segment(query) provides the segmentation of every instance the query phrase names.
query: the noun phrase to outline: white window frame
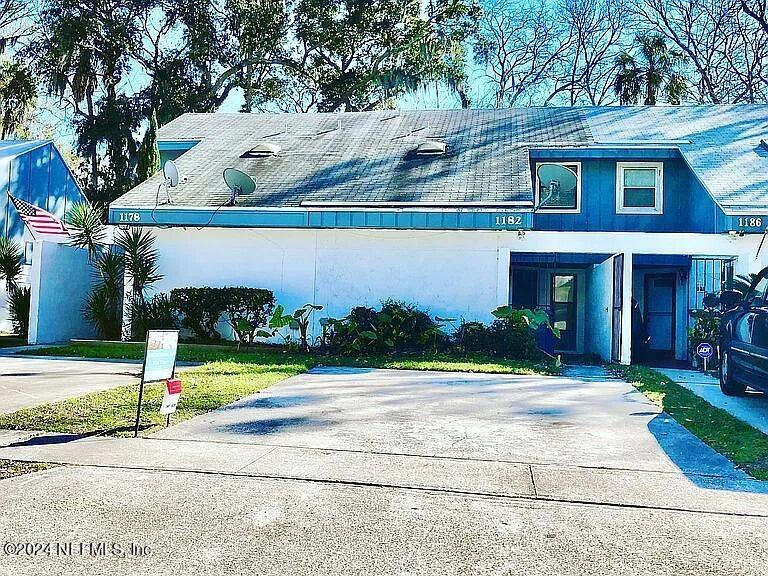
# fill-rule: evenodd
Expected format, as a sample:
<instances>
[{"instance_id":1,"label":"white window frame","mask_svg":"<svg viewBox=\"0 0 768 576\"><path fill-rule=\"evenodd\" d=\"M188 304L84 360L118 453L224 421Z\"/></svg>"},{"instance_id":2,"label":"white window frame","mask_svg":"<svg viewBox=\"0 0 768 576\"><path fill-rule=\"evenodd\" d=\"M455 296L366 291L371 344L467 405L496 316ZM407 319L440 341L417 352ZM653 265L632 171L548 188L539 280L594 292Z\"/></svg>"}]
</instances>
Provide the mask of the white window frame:
<instances>
[{"instance_id":1,"label":"white window frame","mask_svg":"<svg viewBox=\"0 0 768 576\"><path fill-rule=\"evenodd\" d=\"M630 214L663 215L663 162L617 162L616 175L616 214ZM624 170L633 168L656 168L655 207L624 207Z\"/></svg>"},{"instance_id":2,"label":"white window frame","mask_svg":"<svg viewBox=\"0 0 768 576\"><path fill-rule=\"evenodd\" d=\"M565 166L577 166L577 172L576 208L569 208L541 206L535 211L556 214L576 214L581 212L582 186L582 169L581 162L577 161L545 161L541 162L537 162L534 167L535 175L534 206L538 206L540 201L540 186L538 174L538 167L542 164L557 164Z\"/></svg>"}]
</instances>

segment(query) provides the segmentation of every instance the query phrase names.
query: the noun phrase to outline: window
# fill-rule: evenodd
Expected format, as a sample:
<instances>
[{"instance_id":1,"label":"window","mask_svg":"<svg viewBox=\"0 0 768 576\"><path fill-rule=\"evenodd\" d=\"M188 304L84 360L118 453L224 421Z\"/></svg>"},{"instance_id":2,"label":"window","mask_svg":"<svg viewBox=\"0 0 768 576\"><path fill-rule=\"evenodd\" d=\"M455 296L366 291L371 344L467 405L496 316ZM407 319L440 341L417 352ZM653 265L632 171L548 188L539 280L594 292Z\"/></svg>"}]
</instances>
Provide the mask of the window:
<instances>
[{"instance_id":1,"label":"window","mask_svg":"<svg viewBox=\"0 0 768 576\"><path fill-rule=\"evenodd\" d=\"M625 163L619 162L617 166L616 213L635 214L663 214L663 192L662 188L663 176L663 164L651 162Z\"/></svg>"},{"instance_id":2,"label":"window","mask_svg":"<svg viewBox=\"0 0 768 576\"><path fill-rule=\"evenodd\" d=\"M540 163L536 164L535 204L539 212L570 213L580 213L581 201L581 178L580 163L576 162L566 163L552 162L550 163ZM557 179L545 177L541 178L541 174L547 174L542 169L547 168L557 170L556 166L565 168L575 175L576 185L564 183Z\"/></svg>"},{"instance_id":3,"label":"window","mask_svg":"<svg viewBox=\"0 0 768 576\"><path fill-rule=\"evenodd\" d=\"M32 263L33 246L34 246L32 242L25 242L24 249L24 265L31 265Z\"/></svg>"}]
</instances>

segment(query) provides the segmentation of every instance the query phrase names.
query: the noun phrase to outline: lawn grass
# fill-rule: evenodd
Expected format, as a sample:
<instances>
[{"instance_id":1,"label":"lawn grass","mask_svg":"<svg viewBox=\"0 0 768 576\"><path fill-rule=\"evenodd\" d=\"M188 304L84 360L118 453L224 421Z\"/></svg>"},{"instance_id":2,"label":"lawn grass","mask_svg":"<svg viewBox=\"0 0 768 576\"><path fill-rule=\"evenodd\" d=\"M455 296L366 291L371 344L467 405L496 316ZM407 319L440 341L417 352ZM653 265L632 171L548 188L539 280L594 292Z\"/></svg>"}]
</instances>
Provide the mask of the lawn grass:
<instances>
[{"instance_id":1,"label":"lawn grass","mask_svg":"<svg viewBox=\"0 0 768 576\"><path fill-rule=\"evenodd\" d=\"M257 392L279 381L317 366L342 366L516 374L555 374L558 370L553 364L495 359L482 356L414 355L395 357L375 357L351 358L293 353L280 348L264 346L241 352L227 345L223 347L181 344L176 358L181 361L202 362L201 366L184 370L182 377L184 388L177 410L171 419L175 423L215 409ZM132 434L139 384L119 387L67 400L0 415L0 428L38 430L82 434L105 434L123 436ZM91 358L142 359L144 343L95 343L87 342L52 348L32 350L28 354ZM158 413L163 394L163 384L145 385L142 415L142 430L145 435L165 426L165 418Z\"/></svg>"},{"instance_id":2,"label":"lawn grass","mask_svg":"<svg viewBox=\"0 0 768 576\"><path fill-rule=\"evenodd\" d=\"M42 470L53 467L53 464L19 461L0 459L0 480Z\"/></svg>"},{"instance_id":3,"label":"lawn grass","mask_svg":"<svg viewBox=\"0 0 768 576\"><path fill-rule=\"evenodd\" d=\"M762 432L725 411L710 404L705 400L657 371L643 366L625 366L611 365L609 369L633 385L654 403L696 436L718 452L726 456L737 466L756 478L768 481L768 436Z\"/></svg>"}]
</instances>

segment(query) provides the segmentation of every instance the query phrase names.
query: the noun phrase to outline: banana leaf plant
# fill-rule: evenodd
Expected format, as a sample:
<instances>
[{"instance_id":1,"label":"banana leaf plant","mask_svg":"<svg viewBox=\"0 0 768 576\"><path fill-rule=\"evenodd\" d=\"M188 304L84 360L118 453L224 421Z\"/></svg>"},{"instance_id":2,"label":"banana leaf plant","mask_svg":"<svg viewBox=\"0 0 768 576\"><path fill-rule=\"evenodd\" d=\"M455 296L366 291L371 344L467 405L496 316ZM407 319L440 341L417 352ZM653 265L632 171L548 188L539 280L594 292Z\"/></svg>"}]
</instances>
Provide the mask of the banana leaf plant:
<instances>
[{"instance_id":1,"label":"banana leaf plant","mask_svg":"<svg viewBox=\"0 0 768 576\"><path fill-rule=\"evenodd\" d=\"M278 305L269 323L269 327L273 329L275 334L279 333L282 328L288 328L299 332L299 346L302 352L310 352L308 336L308 330L312 314L323 309L323 305L318 305L307 303L294 311L292 314L286 314L285 309L282 305ZM288 342L290 337L284 337Z\"/></svg>"},{"instance_id":2,"label":"banana leaf plant","mask_svg":"<svg viewBox=\"0 0 768 576\"><path fill-rule=\"evenodd\" d=\"M550 331L556 338L560 338L560 330L551 324L548 313L542 309L531 310L529 309L517 309L505 304L492 311L492 313L496 318L503 319L512 319L521 318L534 332L542 327Z\"/></svg>"}]
</instances>

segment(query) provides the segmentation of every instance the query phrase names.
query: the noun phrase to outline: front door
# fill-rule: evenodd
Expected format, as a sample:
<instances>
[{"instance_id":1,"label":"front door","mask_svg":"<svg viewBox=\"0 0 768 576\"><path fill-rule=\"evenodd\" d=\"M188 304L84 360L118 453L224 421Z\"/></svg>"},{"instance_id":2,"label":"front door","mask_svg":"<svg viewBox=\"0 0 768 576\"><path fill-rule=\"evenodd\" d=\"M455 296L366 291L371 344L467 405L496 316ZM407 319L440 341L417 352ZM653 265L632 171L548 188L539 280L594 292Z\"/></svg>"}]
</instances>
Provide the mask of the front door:
<instances>
[{"instance_id":1,"label":"front door","mask_svg":"<svg viewBox=\"0 0 768 576\"><path fill-rule=\"evenodd\" d=\"M575 352L577 347L577 278L575 274L552 274L551 296L553 320L553 326L559 330L560 336L555 342L555 346L558 351L569 352Z\"/></svg>"},{"instance_id":2,"label":"front door","mask_svg":"<svg viewBox=\"0 0 768 576\"><path fill-rule=\"evenodd\" d=\"M653 359L675 359L675 308L676 274L647 274L645 278L645 320L648 339L647 349L649 357Z\"/></svg>"}]
</instances>

